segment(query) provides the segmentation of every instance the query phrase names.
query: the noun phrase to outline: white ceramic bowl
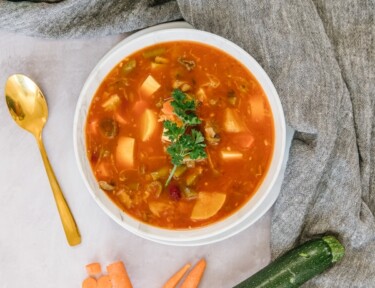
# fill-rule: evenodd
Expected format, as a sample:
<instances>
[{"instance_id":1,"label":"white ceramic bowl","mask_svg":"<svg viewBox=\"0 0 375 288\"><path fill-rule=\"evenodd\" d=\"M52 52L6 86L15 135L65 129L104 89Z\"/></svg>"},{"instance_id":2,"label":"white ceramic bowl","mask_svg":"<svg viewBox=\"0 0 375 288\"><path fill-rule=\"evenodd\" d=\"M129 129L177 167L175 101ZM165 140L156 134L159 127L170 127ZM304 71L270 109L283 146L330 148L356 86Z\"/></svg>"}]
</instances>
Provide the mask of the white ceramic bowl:
<instances>
[{"instance_id":1,"label":"white ceramic bowl","mask_svg":"<svg viewBox=\"0 0 375 288\"><path fill-rule=\"evenodd\" d=\"M186 24L164 24L156 28L151 28L131 36L120 43L105 55L92 71L82 89L77 105L74 122L74 148L79 169L86 185L91 194L100 207L114 220L130 232L147 239L161 243L173 245L200 245L215 242L233 235L241 231L259 218L268 210L275 200L275 193L271 193L280 172L285 152L285 146L286 132L284 115L278 95L270 79L258 63L245 51L233 43L219 36L210 33L189 28L175 28L165 29L169 26L176 27L186 27ZM182 40L199 42L213 46L231 55L242 63L257 79L266 94L274 116L275 136L275 142L272 161L266 176L255 195L237 212L221 221L205 227L188 230L171 230L154 227L136 220L119 209L105 194L99 187L91 169L86 152L85 129L86 117L92 99L104 78L123 58L145 47L159 43Z\"/></svg>"}]
</instances>

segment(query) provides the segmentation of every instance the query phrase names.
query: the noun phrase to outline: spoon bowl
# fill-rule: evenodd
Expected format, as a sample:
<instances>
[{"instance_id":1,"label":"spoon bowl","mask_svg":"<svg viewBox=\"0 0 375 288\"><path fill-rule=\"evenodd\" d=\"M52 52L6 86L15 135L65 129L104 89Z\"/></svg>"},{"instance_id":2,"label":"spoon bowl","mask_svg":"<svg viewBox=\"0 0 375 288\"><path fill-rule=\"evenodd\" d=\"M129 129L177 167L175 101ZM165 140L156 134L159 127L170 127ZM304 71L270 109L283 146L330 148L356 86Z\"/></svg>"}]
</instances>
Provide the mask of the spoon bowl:
<instances>
[{"instance_id":1,"label":"spoon bowl","mask_svg":"<svg viewBox=\"0 0 375 288\"><path fill-rule=\"evenodd\" d=\"M38 144L45 167L51 186L58 210L69 245L73 246L79 244L81 241L81 237L72 214L61 190L47 156L42 139L42 130L48 118L48 107L44 96L41 90L31 79L24 75L20 74L16 74L9 77L5 86L5 96L7 105L10 113L15 122L22 128L33 134Z\"/></svg>"},{"instance_id":2,"label":"spoon bowl","mask_svg":"<svg viewBox=\"0 0 375 288\"><path fill-rule=\"evenodd\" d=\"M43 94L36 84L29 78L23 75L17 74L10 76L6 84L6 101L10 114L17 124L24 129L30 132L35 136L42 131L48 117L48 108Z\"/></svg>"}]
</instances>

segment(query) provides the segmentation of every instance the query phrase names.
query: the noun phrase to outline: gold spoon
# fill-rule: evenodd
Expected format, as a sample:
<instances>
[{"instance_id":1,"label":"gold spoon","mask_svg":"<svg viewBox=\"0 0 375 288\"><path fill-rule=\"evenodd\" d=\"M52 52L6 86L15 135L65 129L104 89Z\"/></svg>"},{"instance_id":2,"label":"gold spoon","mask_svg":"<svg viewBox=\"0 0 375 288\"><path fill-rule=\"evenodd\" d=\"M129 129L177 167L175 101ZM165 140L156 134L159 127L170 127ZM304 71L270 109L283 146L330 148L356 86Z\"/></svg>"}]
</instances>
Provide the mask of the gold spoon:
<instances>
[{"instance_id":1,"label":"gold spoon","mask_svg":"<svg viewBox=\"0 0 375 288\"><path fill-rule=\"evenodd\" d=\"M16 74L9 77L6 83L5 92L6 102L10 113L12 117L19 126L33 134L37 141L54 196L63 226L69 245L73 246L79 244L81 241L81 237L74 219L55 176L52 168L49 162L42 140L42 131L48 117L48 109L47 104L42 92L36 84L29 78L20 74Z\"/></svg>"}]
</instances>

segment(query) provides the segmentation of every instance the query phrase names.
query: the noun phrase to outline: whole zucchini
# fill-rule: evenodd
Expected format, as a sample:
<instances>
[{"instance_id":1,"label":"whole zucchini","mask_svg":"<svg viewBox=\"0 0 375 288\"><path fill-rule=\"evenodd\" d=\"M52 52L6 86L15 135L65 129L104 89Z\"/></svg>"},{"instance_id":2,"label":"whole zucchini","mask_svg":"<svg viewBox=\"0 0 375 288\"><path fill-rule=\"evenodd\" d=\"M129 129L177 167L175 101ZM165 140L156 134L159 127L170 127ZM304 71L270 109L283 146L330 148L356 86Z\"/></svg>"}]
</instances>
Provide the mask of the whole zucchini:
<instances>
[{"instance_id":1,"label":"whole zucchini","mask_svg":"<svg viewBox=\"0 0 375 288\"><path fill-rule=\"evenodd\" d=\"M343 257L345 250L341 243L334 236L325 236L320 238L311 240L289 251L255 274L233 288L293 288L298 287L315 276L321 273Z\"/></svg>"}]
</instances>

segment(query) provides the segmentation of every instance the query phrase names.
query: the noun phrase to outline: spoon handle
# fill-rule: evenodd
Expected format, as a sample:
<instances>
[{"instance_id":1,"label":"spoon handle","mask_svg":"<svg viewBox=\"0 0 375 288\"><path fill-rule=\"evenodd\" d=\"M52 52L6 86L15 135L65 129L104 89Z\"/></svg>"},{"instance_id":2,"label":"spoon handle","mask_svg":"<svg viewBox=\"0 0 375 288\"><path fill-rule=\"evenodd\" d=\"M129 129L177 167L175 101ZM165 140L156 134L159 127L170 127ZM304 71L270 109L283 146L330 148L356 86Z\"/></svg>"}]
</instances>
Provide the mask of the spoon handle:
<instances>
[{"instance_id":1,"label":"spoon handle","mask_svg":"<svg viewBox=\"0 0 375 288\"><path fill-rule=\"evenodd\" d=\"M81 243L81 237L77 226L73 216L63 194L54 173L46 152L42 139L41 135L36 137L40 151L44 164L46 172L48 176L53 193L55 200L60 216L67 239L70 246L74 246Z\"/></svg>"}]
</instances>

